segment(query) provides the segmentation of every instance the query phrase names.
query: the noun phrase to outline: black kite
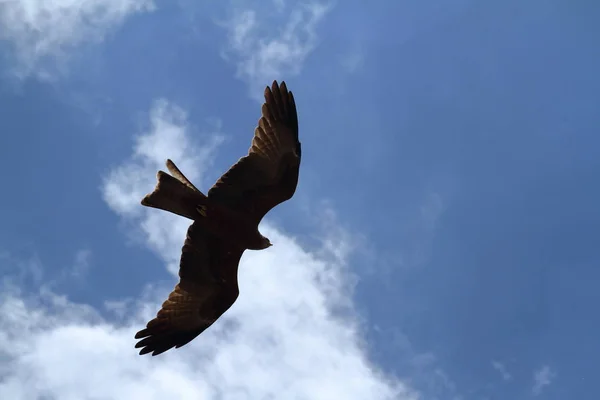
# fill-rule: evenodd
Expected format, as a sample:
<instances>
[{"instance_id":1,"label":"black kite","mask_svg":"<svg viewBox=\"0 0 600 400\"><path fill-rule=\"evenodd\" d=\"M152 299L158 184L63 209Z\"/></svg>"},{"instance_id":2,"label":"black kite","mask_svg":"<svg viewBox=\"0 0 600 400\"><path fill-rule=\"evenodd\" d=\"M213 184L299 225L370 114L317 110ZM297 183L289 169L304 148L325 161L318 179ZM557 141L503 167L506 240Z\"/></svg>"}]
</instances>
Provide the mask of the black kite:
<instances>
[{"instance_id":1,"label":"black kite","mask_svg":"<svg viewBox=\"0 0 600 400\"><path fill-rule=\"evenodd\" d=\"M270 240L259 233L258 224L267 212L279 204L291 198L296 190L301 156L301 145L298 138L298 122L294 96L287 89L284 81L280 86L275 82L264 90L265 102L262 106L262 115L255 130L251 146L247 155L243 157L224 174L204 196L179 170L171 160L167 160L166 165L171 175L159 170L157 176L158 182L154 191L142 200L142 205L168 211L188 218L194 221L188 229L181 256L179 274L180 280L162 306L156 317L135 335L137 348L141 348L140 355L150 353L154 356L173 348L184 346L205 330L233 305L239 294L237 276L238 264L245 249L260 250L271 246Z\"/></svg>"}]
</instances>

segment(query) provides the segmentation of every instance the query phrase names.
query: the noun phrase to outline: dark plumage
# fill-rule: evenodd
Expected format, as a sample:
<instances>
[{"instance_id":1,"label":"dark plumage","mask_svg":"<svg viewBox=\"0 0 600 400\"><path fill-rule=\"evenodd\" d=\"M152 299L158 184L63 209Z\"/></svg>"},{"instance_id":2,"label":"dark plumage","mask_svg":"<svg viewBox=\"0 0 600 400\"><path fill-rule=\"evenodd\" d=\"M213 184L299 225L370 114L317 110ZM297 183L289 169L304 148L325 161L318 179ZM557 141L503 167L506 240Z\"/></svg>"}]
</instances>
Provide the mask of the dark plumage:
<instances>
[{"instance_id":1,"label":"dark plumage","mask_svg":"<svg viewBox=\"0 0 600 400\"><path fill-rule=\"evenodd\" d=\"M258 224L269 210L292 197L297 187L301 155L301 145L298 139L298 122L294 97L283 82L279 85L274 81L272 87L264 89L265 102L262 106L262 115L255 130L251 146L247 155L239 159L213 186L206 195L199 191L181 172L171 160L167 160L166 166L171 175L159 170L157 175L158 183L154 191L142 200L142 205L162 209L185 217L194 221L188 229L181 256L179 274L180 280L162 306L156 317L135 335L140 354L158 355L174 347L178 348L188 343L210 326L235 302L239 293L237 278L238 264L245 249L261 250L271 246L270 241L259 233Z\"/></svg>"}]
</instances>

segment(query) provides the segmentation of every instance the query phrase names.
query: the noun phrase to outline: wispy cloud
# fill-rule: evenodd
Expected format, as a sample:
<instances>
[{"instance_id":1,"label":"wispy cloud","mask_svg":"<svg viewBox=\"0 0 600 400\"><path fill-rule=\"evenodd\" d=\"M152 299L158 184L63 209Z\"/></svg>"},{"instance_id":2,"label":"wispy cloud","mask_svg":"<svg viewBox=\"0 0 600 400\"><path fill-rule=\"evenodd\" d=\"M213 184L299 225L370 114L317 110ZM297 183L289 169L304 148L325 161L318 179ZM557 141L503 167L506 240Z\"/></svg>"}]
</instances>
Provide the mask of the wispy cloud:
<instances>
[{"instance_id":1,"label":"wispy cloud","mask_svg":"<svg viewBox=\"0 0 600 400\"><path fill-rule=\"evenodd\" d=\"M353 50L343 54L340 58L340 64L344 70L348 74L353 74L358 72L362 70L364 66L365 60L365 52L357 45Z\"/></svg>"},{"instance_id":2,"label":"wispy cloud","mask_svg":"<svg viewBox=\"0 0 600 400\"><path fill-rule=\"evenodd\" d=\"M117 27L130 15L155 9L152 0L29 0L0 0L0 40L10 42L16 59L16 65L12 72L15 76L22 78L33 75L43 79L53 79L57 73L64 72L66 65L64 61L68 58L68 51L86 42L101 42L105 36Z\"/></svg>"},{"instance_id":3,"label":"wispy cloud","mask_svg":"<svg viewBox=\"0 0 600 400\"><path fill-rule=\"evenodd\" d=\"M133 334L154 314L172 287L149 287L138 300L115 299L106 304L117 318L106 319L91 307L71 302L66 298L45 289L34 295L25 295L17 290L4 290L0 296L0 356L10 367L1 369L0 398L21 399L47 397L69 400L90 398L90 393L104 399L161 398L195 399L237 399L288 398L313 400L352 399L408 400L417 398L416 394L396 378L386 375L369 361L358 329L344 266L351 248L337 229L330 230L336 238L329 238L312 249L303 248L293 239L264 221L261 228L276 246L264 251L245 253L240 268L240 297L231 309L198 339L183 348L155 358L139 357L134 347ZM157 210L140 210L138 194L151 191L155 182L145 182L147 176L154 178L160 159L169 156L200 186L204 186L202 176L210 164L210 155L217 139L207 134L203 146L194 145L188 136L189 127L183 110L162 100L152 109L150 130L136 139L131 158L113 170L102 184L107 204L136 230L144 232L142 245L153 250L169 264L178 257L188 221ZM343 318L332 311L339 305L345 310ZM336 224L332 217L327 224Z\"/></svg>"},{"instance_id":4,"label":"wispy cloud","mask_svg":"<svg viewBox=\"0 0 600 400\"><path fill-rule=\"evenodd\" d=\"M499 372L502 377L503 381L508 381L512 379L511 375L506 368L504 364L498 361L494 360L492 360L491 364L494 369Z\"/></svg>"},{"instance_id":5,"label":"wispy cloud","mask_svg":"<svg viewBox=\"0 0 600 400\"><path fill-rule=\"evenodd\" d=\"M34 251L25 256L18 256L5 251L0 251L0 275L2 278L2 284L14 287L39 287L45 290L50 290L64 283L70 283L75 280L81 282L85 276L90 267L91 253L89 249L84 248L75 252L72 263L55 267L50 275L48 274L43 265L42 261Z\"/></svg>"},{"instance_id":6,"label":"wispy cloud","mask_svg":"<svg viewBox=\"0 0 600 400\"><path fill-rule=\"evenodd\" d=\"M263 86L275 79L286 79L299 74L306 59L318 44L317 27L331 8L331 4L323 2L302 2L293 4L283 1L276 1L276 8L266 2L256 2L240 7L233 8L230 19L221 24L228 32L228 44L223 53L224 57L235 63L237 68L237 77L246 81L250 87L250 94L261 93Z\"/></svg>"},{"instance_id":7,"label":"wispy cloud","mask_svg":"<svg viewBox=\"0 0 600 400\"><path fill-rule=\"evenodd\" d=\"M443 215L446 205L440 193L432 191L428 191L425 195L423 201L418 207L418 211L409 223L409 235L406 240L407 246L404 252L403 257L406 266L413 267L422 265L429 261L431 254L431 248L438 226L440 217Z\"/></svg>"},{"instance_id":8,"label":"wispy cloud","mask_svg":"<svg viewBox=\"0 0 600 400\"><path fill-rule=\"evenodd\" d=\"M420 395L419 399L439 400L440 399L463 400L463 390L457 384L452 376L452 372L442 368L442 364L436 355L430 351L420 352L407 335L397 327L391 328L385 328L375 325L373 329L375 341L386 343L384 357L395 359L394 366L395 370L404 371L410 378L411 386L419 391Z\"/></svg>"},{"instance_id":9,"label":"wispy cloud","mask_svg":"<svg viewBox=\"0 0 600 400\"><path fill-rule=\"evenodd\" d=\"M537 396L537 395L541 394L542 390L547 386L550 385L555 378L556 374L549 365L544 365L534 372L534 381L532 389L532 393Z\"/></svg>"},{"instance_id":10,"label":"wispy cloud","mask_svg":"<svg viewBox=\"0 0 600 400\"><path fill-rule=\"evenodd\" d=\"M38 285L44 280L44 273L41 261L35 252L25 257L18 257L7 251L0 250L0 273L4 284L29 285Z\"/></svg>"},{"instance_id":11,"label":"wispy cloud","mask_svg":"<svg viewBox=\"0 0 600 400\"><path fill-rule=\"evenodd\" d=\"M90 267L91 260L92 254L91 250L85 248L77 251L74 258L74 262L72 267L69 271L71 277L76 279L80 279L84 278Z\"/></svg>"}]
</instances>

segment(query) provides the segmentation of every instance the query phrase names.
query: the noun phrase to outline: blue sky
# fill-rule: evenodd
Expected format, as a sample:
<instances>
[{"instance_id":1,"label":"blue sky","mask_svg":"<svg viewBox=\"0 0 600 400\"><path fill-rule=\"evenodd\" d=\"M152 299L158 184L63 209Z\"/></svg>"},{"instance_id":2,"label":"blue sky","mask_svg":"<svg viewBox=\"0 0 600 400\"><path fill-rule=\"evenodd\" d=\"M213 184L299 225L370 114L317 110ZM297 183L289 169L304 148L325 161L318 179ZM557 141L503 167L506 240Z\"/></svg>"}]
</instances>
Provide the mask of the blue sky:
<instances>
[{"instance_id":1,"label":"blue sky","mask_svg":"<svg viewBox=\"0 0 600 400\"><path fill-rule=\"evenodd\" d=\"M472 0L380 2L222 1L221 5L142 0L27 1L21 0L0 4L0 155L4 169L0 214L0 271L3 281L0 309L0 398L24 399L145 398L267 399L421 399L460 400L600 398L593 372L600 353L597 285L600 235L599 139L592 133L600 127L600 54L598 47L600 5L585 1L477 2ZM187 347L152 359L137 356L132 335L152 316L174 285L178 258L188 221L139 206L139 199L154 188L156 171L168 156L204 191L247 149L259 114L262 89L274 79L285 79L297 100L304 160L296 197L271 212L260 227L276 246L265 251L245 253L240 270L241 297L227 315Z\"/></svg>"}]
</instances>

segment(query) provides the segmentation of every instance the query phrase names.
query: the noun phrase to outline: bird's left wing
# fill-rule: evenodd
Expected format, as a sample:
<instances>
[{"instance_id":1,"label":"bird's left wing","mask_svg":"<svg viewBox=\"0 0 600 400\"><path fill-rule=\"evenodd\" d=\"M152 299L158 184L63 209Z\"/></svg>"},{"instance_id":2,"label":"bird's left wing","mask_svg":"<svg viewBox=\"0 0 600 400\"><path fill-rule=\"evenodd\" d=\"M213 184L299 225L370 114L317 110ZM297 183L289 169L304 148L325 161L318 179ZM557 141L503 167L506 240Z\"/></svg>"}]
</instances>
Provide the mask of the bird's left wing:
<instances>
[{"instance_id":1,"label":"bird's left wing","mask_svg":"<svg viewBox=\"0 0 600 400\"><path fill-rule=\"evenodd\" d=\"M140 355L150 353L154 356L162 353L174 347L178 348L188 343L214 323L235 301L239 293L237 282L237 269L243 250L231 247L219 239L209 234L195 222L189 227L182 251L179 271L180 281L159 310L156 317L148 322L147 326L135 335L135 339L141 339L134 347L141 348Z\"/></svg>"}]
</instances>

